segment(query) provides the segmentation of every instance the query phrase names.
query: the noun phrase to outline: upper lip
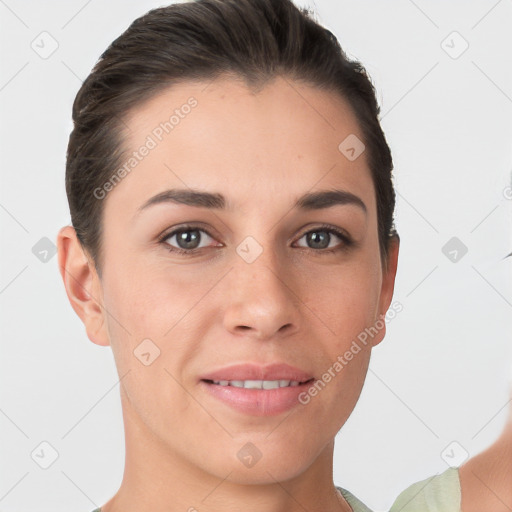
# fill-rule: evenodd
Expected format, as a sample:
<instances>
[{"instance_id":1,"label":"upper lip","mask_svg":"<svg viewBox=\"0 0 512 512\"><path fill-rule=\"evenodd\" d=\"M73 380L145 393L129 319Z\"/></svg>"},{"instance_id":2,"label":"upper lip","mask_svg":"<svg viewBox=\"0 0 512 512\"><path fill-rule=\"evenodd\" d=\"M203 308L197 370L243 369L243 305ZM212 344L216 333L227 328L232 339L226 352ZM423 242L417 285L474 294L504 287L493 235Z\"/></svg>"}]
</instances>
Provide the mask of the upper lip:
<instances>
[{"instance_id":1,"label":"upper lip","mask_svg":"<svg viewBox=\"0 0 512 512\"><path fill-rule=\"evenodd\" d=\"M202 376L200 380L207 380L218 381L225 380L229 381L238 380L287 380L300 382L304 382L314 378L311 374L298 368L289 365L285 363L275 363L267 365L262 365L254 363L246 363L242 364L235 364L218 369Z\"/></svg>"}]
</instances>

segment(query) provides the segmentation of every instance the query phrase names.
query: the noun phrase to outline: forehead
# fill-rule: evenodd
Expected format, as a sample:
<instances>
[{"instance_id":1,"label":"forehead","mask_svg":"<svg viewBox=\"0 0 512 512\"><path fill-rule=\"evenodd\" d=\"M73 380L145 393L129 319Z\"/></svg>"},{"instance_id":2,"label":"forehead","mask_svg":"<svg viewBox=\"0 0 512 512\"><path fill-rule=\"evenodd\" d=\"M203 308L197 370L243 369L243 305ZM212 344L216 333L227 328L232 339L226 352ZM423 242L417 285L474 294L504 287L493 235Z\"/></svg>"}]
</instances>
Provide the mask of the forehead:
<instances>
[{"instance_id":1,"label":"forehead","mask_svg":"<svg viewBox=\"0 0 512 512\"><path fill-rule=\"evenodd\" d=\"M317 188L342 187L364 198L370 211L374 206L374 191L365 151L356 159L349 159L343 149L363 138L358 122L350 106L340 95L281 77L274 79L255 93L239 80L225 76L210 82L182 82L164 90L130 112L125 117L124 143L125 159L121 164L125 169L124 177L109 193L109 203L134 210L150 196L175 186L220 191L240 207L249 205L258 197L260 202L280 199L286 202L308 190Z\"/></svg>"}]
</instances>

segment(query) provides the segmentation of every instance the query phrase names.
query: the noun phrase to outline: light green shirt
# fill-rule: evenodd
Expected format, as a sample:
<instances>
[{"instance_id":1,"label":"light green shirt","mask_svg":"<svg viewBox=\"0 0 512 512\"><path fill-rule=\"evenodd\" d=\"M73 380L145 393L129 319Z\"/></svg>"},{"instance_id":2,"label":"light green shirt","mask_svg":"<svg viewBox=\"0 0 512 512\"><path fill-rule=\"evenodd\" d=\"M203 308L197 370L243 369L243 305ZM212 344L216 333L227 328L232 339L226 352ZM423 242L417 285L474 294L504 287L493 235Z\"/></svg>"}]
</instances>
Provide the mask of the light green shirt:
<instances>
[{"instance_id":1,"label":"light green shirt","mask_svg":"<svg viewBox=\"0 0 512 512\"><path fill-rule=\"evenodd\" d=\"M390 512L461 512L461 489L458 468L449 468L442 473L428 478L413 484L402 492L391 507Z\"/></svg>"},{"instance_id":2,"label":"light green shirt","mask_svg":"<svg viewBox=\"0 0 512 512\"><path fill-rule=\"evenodd\" d=\"M340 487L336 486L336 487L341 493L350 506L353 512L373 512L366 506L357 498L348 491Z\"/></svg>"},{"instance_id":3,"label":"light green shirt","mask_svg":"<svg viewBox=\"0 0 512 512\"><path fill-rule=\"evenodd\" d=\"M348 491L337 486L336 487L341 493L348 503L354 512L371 512L371 510L367 507L364 504ZM101 508L97 508L91 512L101 512Z\"/></svg>"}]
</instances>

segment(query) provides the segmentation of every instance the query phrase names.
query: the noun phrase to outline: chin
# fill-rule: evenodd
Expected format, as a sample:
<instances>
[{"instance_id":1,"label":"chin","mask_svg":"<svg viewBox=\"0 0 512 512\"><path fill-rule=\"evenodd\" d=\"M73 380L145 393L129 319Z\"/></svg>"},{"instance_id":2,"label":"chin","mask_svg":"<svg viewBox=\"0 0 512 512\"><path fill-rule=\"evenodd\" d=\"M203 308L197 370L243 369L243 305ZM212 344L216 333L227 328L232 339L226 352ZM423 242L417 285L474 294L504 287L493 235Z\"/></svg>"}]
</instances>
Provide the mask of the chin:
<instances>
[{"instance_id":1,"label":"chin","mask_svg":"<svg viewBox=\"0 0 512 512\"><path fill-rule=\"evenodd\" d=\"M273 464L268 461L265 465L261 459L253 468L241 468L239 464L231 468L231 471L227 480L233 483L243 485L259 485L274 484L277 482L284 482L292 479L298 476L307 469L307 465L303 467L295 465L292 461L279 461L279 463Z\"/></svg>"},{"instance_id":2,"label":"chin","mask_svg":"<svg viewBox=\"0 0 512 512\"><path fill-rule=\"evenodd\" d=\"M229 474L229 481L239 484L272 484L277 481L281 482L293 479L305 471L316 459L322 451L319 446L317 451L313 446L309 447L300 442L293 443L293 448L286 446L278 446L267 442L263 447L263 442L258 444L256 440L255 444L249 442L236 451L235 456L218 472L224 475ZM255 445L260 446L260 451Z\"/></svg>"}]
</instances>

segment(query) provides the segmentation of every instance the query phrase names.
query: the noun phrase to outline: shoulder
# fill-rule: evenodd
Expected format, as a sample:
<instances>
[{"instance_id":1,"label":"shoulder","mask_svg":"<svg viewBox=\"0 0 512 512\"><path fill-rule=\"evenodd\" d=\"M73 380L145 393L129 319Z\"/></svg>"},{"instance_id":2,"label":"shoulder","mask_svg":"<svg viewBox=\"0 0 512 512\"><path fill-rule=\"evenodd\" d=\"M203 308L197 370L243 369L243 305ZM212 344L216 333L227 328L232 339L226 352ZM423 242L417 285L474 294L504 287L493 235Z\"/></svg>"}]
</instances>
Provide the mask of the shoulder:
<instances>
[{"instance_id":1,"label":"shoulder","mask_svg":"<svg viewBox=\"0 0 512 512\"><path fill-rule=\"evenodd\" d=\"M458 468L449 468L442 473L430 477L411 485L398 496L389 512L460 512L461 508L461 490L459 472Z\"/></svg>"},{"instance_id":2,"label":"shoulder","mask_svg":"<svg viewBox=\"0 0 512 512\"><path fill-rule=\"evenodd\" d=\"M350 492L338 486L335 488L339 490L354 512L373 512Z\"/></svg>"}]
</instances>

